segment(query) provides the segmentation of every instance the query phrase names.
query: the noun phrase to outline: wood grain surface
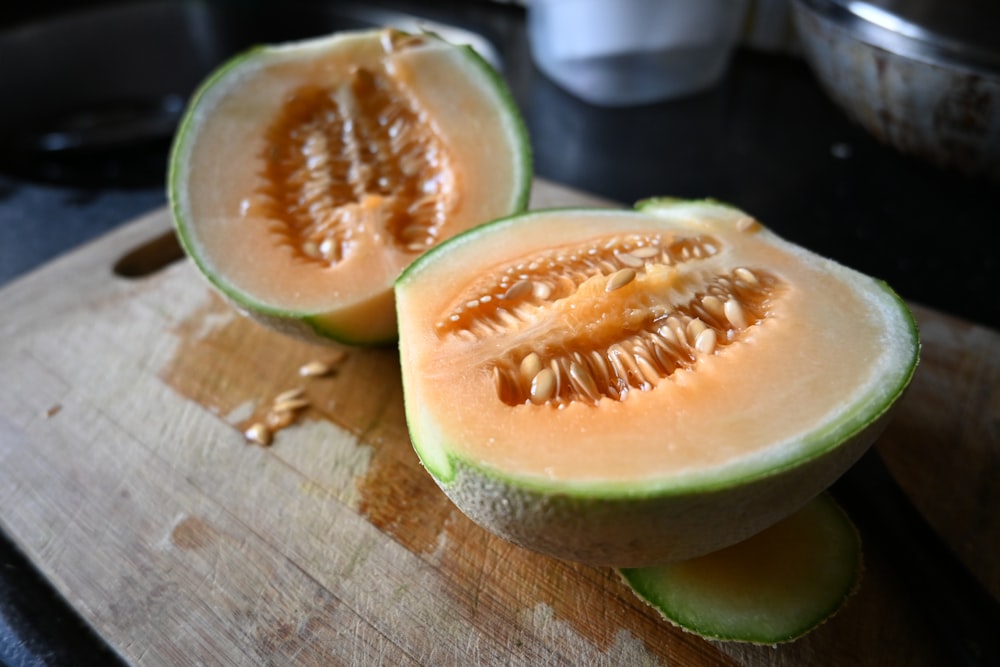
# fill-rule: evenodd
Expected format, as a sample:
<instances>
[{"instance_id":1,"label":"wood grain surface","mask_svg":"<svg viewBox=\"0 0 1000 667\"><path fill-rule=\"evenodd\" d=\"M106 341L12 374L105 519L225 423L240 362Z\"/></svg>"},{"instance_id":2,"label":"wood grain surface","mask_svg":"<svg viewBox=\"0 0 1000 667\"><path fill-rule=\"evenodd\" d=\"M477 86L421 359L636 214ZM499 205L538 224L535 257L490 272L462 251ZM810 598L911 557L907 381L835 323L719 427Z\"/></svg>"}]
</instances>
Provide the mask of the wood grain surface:
<instances>
[{"instance_id":1,"label":"wood grain surface","mask_svg":"<svg viewBox=\"0 0 1000 667\"><path fill-rule=\"evenodd\" d=\"M611 570L557 561L510 545L474 526L447 501L420 466L407 437L395 349L339 351L286 339L236 314L210 290L188 261L178 258L166 211L161 209L0 290L0 525L65 597L125 660L135 664L252 664L773 665L948 664L927 620L908 603L892 561L870 550L861 589L840 615L800 641L775 648L706 642L668 625L629 592ZM996 332L914 306L923 332L923 363L879 449L911 499L981 581L1000 597L1000 488L1000 339ZM248 444L241 433L282 391L301 386L310 405L266 447ZM536 185L534 207L596 201L547 183ZM311 360L330 361L335 370L325 377L301 378L297 369Z\"/></svg>"}]
</instances>

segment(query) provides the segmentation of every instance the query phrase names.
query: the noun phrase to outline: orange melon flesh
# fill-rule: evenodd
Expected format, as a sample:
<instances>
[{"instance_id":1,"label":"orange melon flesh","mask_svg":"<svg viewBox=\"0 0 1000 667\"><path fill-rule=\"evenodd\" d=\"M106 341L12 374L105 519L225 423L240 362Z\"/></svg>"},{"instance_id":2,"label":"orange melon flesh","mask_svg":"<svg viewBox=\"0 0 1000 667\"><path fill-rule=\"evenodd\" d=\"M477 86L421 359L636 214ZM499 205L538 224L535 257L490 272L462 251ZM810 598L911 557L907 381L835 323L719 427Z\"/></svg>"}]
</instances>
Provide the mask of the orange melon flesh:
<instances>
[{"instance_id":1,"label":"orange melon flesh","mask_svg":"<svg viewBox=\"0 0 1000 667\"><path fill-rule=\"evenodd\" d=\"M406 412L414 444L425 466L457 503L486 526L521 543L570 558L615 564L677 559L739 541L792 512L836 479L869 445L913 372L919 346L909 311L885 285L787 243L737 209L713 203L670 201L651 206L649 212L578 210L526 214L473 230L428 253L403 274L396 286ZM769 285L746 305L758 309L752 323L719 328L719 343L705 354L686 346L692 360L646 385L632 367L629 388L619 396L613 387L594 400L576 392L538 404L511 387L517 372L505 370L530 349L560 365L565 393L572 352L603 353L618 340L645 340L674 307L700 303L713 276L730 276L749 268ZM710 239L711 256L665 266L649 260L625 286L607 292L609 277L621 269L612 256L590 277L579 275L570 293L515 306L489 291L491 277L509 269L537 283L559 284L536 266L562 254L582 256L630 235L634 238ZM629 533L656 530L656 512L663 516L666 543L621 555L615 541L640 539ZM554 531L561 537L537 535L561 520L578 528ZM603 513L604 528L587 524L586 513ZM718 534L707 536L703 520L718 523ZM639 526L648 511L650 524Z\"/></svg>"},{"instance_id":2,"label":"orange melon flesh","mask_svg":"<svg viewBox=\"0 0 1000 667\"><path fill-rule=\"evenodd\" d=\"M429 245L479 223L524 208L530 180L530 158L519 117L496 73L470 51L429 36L407 37L388 31L365 31L255 50L222 67L199 91L178 134L172 158L171 201L185 247L209 278L246 310L308 321L312 327L348 342L379 342L396 336L392 284L402 269ZM345 111L339 127L314 129L293 118L292 100L310 95L356 113L374 94L353 94L359 72L372 75L410 117L409 132L431 148L413 159L391 144L390 124L399 114L393 110L377 120L385 139L373 158L364 157L365 143L345 148L335 144L360 121ZM336 176L330 181L328 164L353 150L393 176L383 189L434 188L445 212L436 229L413 245L405 239L406 209L414 200L361 182L372 173L369 164L343 166L342 175L349 181L338 196ZM351 229L341 234L343 248L334 262L315 261L303 247L307 240L288 233L288 206L301 204L296 199L312 197L318 202L317 220L335 213ZM330 154L308 155L288 173L268 172L276 150L273 135L314 134L303 142L303 154L311 146L333 144ZM318 182L311 194L284 193L280 190L299 187L306 171ZM289 205L274 202L274 191L293 202ZM274 173L294 184L276 183Z\"/></svg>"}]
</instances>

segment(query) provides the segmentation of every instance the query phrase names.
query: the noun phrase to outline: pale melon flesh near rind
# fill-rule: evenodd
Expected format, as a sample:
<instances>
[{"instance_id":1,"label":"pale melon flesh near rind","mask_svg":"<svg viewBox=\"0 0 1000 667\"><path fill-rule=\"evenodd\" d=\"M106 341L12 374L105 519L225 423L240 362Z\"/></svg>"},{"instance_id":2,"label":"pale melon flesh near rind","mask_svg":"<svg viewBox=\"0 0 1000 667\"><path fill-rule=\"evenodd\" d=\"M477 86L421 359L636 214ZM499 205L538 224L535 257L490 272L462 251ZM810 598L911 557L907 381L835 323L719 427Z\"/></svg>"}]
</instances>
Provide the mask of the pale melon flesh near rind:
<instances>
[{"instance_id":1,"label":"pale melon flesh near rind","mask_svg":"<svg viewBox=\"0 0 1000 667\"><path fill-rule=\"evenodd\" d=\"M424 466L459 508L486 529L523 546L559 557L596 564L634 567L686 559L708 553L743 540L793 513L833 482L865 452L883 428L914 371L920 350L916 325L907 307L887 285L789 244L759 225L745 238L787 258L785 266L767 266L790 284L810 282L808 295L827 315L812 323L793 317L781 325L807 328L794 334L806 339L813 335L846 335L846 353L858 342L850 338L862 322L845 323L844 305L822 301L829 290L853 298L851 317L867 318L866 336L875 356L857 367L858 378L834 395L820 393L832 365L850 366L851 355L798 359L790 367L758 372L747 349L728 366L729 350L719 356L711 393L685 400L685 413L661 426L674 385L697 388L702 369L673 377L651 391L634 393L622 404L578 405L562 410L499 404L489 374L472 367L484 352L438 341L433 323L464 285L485 270L544 248L619 231L673 230L679 233L702 231L730 240L747 216L736 208L706 201L658 200L654 213L605 210L541 211L496 221L460 235L423 255L396 282L400 354L406 414L413 444ZM725 424L726 412L712 411L713 405L737 405L743 392L763 406L777 394L771 405L739 412L764 437L748 443L743 424ZM685 438L711 457L713 448L723 448L718 461L671 468L671 443ZM782 431L800 402L818 406L814 420L792 432ZM764 333L753 340L753 355L769 360ZM752 254L732 258L733 265L761 260ZM729 429L725 440L706 438ZM769 423L780 434L768 439ZM625 472L615 475L603 472L611 467ZM559 474L566 469L584 474Z\"/></svg>"},{"instance_id":2,"label":"pale melon flesh near rind","mask_svg":"<svg viewBox=\"0 0 1000 667\"><path fill-rule=\"evenodd\" d=\"M863 557L860 537L849 517L828 494L823 493L796 513L743 542L698 558L659 566L619 570L619 574L638 597L652 606L669 622L707 639L772 645L792 641L813 630L840 611L859 586L863 571Z\"/></svg>"},{"instance_id":3,"label":"pale melon flesh near rind","mask_svg":"<svg viewBox=\"0 0 1000 667\"><path fill-rule=\"evenodd\" d=\"M497 72L469 47L452 45L426 34L423 45L386 56L380 44L384 30L339 33L325 37L279 45L257 47L235 57L214 71L194 93L174 139L169 166L168 195L181 245L207 279L241 311L274 328L313 340L333 339L348 344L381 344L397 338L392 283L414 255L371 242L332 272L293 260L270 235L268 219L240 219L240 205L257 184L263 130L278 110L287 92L303 84L336 85L353 67L390 59L394 75L450 150L460 173L455 186L462 189L460 208L446 224L442 238L491 219L523 210L527 204L531 181L531 155L527 132L512 96Z\"/></svg>"}]
</instances>

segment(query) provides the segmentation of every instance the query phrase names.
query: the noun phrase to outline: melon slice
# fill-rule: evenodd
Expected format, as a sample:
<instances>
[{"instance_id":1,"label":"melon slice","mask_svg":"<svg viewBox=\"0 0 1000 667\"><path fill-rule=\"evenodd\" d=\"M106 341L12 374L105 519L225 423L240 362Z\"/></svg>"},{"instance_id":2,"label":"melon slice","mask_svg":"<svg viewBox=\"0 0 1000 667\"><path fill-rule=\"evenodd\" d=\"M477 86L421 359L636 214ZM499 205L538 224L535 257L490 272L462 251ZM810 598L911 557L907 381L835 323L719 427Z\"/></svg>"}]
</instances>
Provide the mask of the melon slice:
<instances>
[{"instance_id":1,"label":"melon slice","mask_svg":"<svg viewBox=\"0 0 1000 667\"><path fill-rule=\"evenodd\" d=\"M431 35L410 35L384 30L341 33L313 40L257 48L232 59L211 75L194 95L174 141L169 170L170 203L182 245L204 275L240 309L277 328L309 337L324 336L347 343L376 344L396 338L392 284L403 268L428 247L471 226L524 209L529 192L531 171L528 137L515 105L498 74L470 48L451 45Z\"/></svg>"},{"instance_id":2,"label":"melon slice","mask_svg":"<svg viewBox=\"0 0 1000 667\"><path fill-rule=\"evenodd\" d=\"M660 199L644 202L640 211L594 209L541 211L507 218L470 230L429 251L407 269L396 283L400 355L406 414L412 442L424 466L454 503L480 525L518 544L562 558L595 564L634 567L692 558L738 543L797 511L857 461L880 431L916 368L919 346L915 323L905 304L884 284L782 240L744 212L717 202Z\"/></svg>"},{"instance_id":3,"label":"melon slice","mask_svg":"<svg viewBox=\"0 0 1000 667\"><path fill-rule=\"evenodd\" d=\"M863 561L860 537L849 517L825 492L791 516L740 543L698 558L650 567L618 570L623 579L640 598L655 608L669 622L707 639L771 645L792 641L813 630L838 612L857 589L862 577Z\"/></svg>"}]
</instances>

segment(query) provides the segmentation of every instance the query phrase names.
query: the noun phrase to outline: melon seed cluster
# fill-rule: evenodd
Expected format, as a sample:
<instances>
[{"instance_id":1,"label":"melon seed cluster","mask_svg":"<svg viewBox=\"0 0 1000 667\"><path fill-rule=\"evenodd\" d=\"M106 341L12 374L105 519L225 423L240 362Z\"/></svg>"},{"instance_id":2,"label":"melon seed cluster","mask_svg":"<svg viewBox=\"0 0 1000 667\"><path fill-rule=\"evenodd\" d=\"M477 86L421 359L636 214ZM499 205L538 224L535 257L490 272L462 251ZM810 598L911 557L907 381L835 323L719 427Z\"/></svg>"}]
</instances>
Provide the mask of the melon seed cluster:
<instances>
[{"instance_id":1,"label":"melon seed cluster","mask_svg":"<svg viewBox=\"0 0 1000 667\"><path fill-rule=\"evenodd\" d=\"M300 385L281 392L274 397L263 419L252 421L244 431L244 438L249 443L266 447L271 445L274 435L279 431L291 426L297 419L303 410L311 406L306 394L305 387ZM328 360L312 360L299 367L298 372L299 376L304 379L318 378L330 375L345 358L347 354L340 352L328 355Z\"/></svg>"},{"instance_id":2,"label":"melon seed cluster","mask_svg":"<svg viewBox=\"0 0 1000 667\"><path fill-rule=\"evenodd\" d=\"M699 271L695 265L684 270L685 280L698 282L679 290L655 290L654 278L676 274L679 266L716 256L722 244L710 235L682 237L651 235L614 236L585 247L551 251L502 268L470 288L463 297L437 325L438 335L453 335L472 340L510 336L526 327L546 322L554 336L530 336L532 348L520 342L491 364L498 398L508 405L531 403L564 406L575 401L595 403L602 399L625 400L631 390L647 391L679 369L692 367L702 355L712 355L739 339L766 317L769 302L780 286L776 278L763 270L740 267L723 274ZM558 307L559 300L576 298L589 285L589 298L620 298L615 308L603 309L617 321L576 336L557 322L566 312ZM693 295L675 304L679 292ZM623 295L633 283L640 287L627 296ZM592 286L597 280L603 288L597 293ZM651 289L638 285L646 280Z\"/></svg>"},{"instance_id":3,"label":"melon seed cluster","mask_svg":"<svg viewBox=\"0 0 1000 667\"><path fill-rule=\"evenodd\" d=\"M243 215L275 219L274 232L302 259L332 265L342 260L350 250L353 238L363 226L377 225L387 231L386 241L414 254L424 251L437 240L442 223L457 204L460 188L454 187L451 160L440 138L387 71L356 67L342 86L305 85L290 93L265 135L266 144L261 156L263 185L241 205ZM382 44L388 52L421 43L418 37L399 38L397 33L388 33Z\"/></svg>"}]
</instances>

